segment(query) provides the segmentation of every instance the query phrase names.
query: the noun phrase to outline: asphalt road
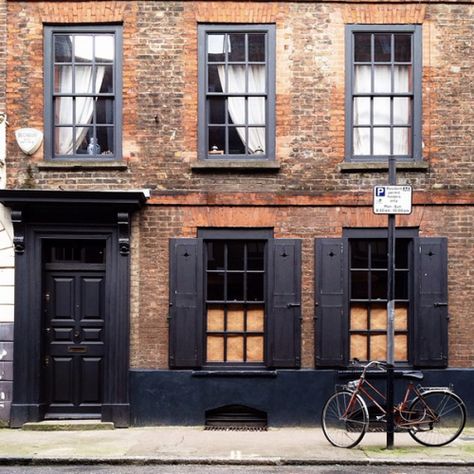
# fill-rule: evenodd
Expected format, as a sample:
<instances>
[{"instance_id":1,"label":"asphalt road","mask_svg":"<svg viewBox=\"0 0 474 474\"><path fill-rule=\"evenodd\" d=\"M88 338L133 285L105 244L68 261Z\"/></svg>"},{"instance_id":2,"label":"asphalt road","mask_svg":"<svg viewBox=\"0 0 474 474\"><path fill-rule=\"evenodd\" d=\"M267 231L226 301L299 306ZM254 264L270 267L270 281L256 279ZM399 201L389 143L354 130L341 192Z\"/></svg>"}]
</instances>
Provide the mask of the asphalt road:
<instances>
[{"instance_id":1,"label":"asphalt road","mask_svg":"<svg viewBox=\"0 0 474 474\"><path fill-rule=\"evenodd\" d=\"M76 466L0 466L0 474L18 474L22 473L35 474L164 474L273 474L351 474L355 473L374 474L471 474L474 472L474 467L459 467L455 466L443 467L401 466L272 466L204 466L200 465L152 466L106 466L102 465L94 466L74 465Z\"/></svg>"}]
</instances>

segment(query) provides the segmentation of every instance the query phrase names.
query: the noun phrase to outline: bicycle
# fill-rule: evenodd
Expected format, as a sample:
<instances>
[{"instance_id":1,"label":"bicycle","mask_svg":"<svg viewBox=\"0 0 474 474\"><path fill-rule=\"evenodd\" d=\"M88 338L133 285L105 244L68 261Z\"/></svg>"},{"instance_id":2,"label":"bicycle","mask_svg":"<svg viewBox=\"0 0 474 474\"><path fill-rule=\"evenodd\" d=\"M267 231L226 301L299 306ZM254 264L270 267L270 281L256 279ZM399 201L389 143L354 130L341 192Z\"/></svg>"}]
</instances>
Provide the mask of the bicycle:
<instances>
[{"instance_id":1,"label":"bicycle","mask_svg":"<svg viewBox=\"0 0 474 474\"><path fill-rule=\"evenodd\" d=\"M453 441L461 434L466 422L466 409L464 403L459 396L454 393L452 386L446 387L425 387L414 384L414 380L423 380L423 373L414 371L402 371L401 376L410 380L402 401L393 407L394 427L396 431L407 431L415 441L426 446L443 446ZM365 365L359 378L349 382L340 389L336 385L336 391L326 402L322 412L321 423L324 435L332 445L337 447L352 448L360 442L369 428L370 424L380 424L386 427L386 396L367 380L367 372L369 368L374 367L382 370L386 370L386 364L378 361L372 361ZM370 412L375 415L370 417L366 400L370 401Z\"/></svg>"}]
</instances>

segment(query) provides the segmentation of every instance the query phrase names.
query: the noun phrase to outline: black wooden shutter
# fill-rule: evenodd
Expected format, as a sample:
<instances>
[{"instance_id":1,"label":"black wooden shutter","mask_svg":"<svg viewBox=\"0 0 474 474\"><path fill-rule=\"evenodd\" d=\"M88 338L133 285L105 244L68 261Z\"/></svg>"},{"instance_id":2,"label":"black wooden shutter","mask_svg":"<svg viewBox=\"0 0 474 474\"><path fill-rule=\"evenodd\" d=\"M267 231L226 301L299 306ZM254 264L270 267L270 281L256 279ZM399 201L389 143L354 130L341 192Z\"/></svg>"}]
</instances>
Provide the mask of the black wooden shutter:
<instances>
[{"instance_id":1,"label":"black wooden shutter","mask_svg":"<svg viewBox=\"0 0 474 474\"><path fill-rule=\"evenodd\" d=\"M415 365L430 367L446 367L448 352L448 319L447 268L447 238L416 238L415 243L415 307L413 348Z\"/></svg>"},{"instance_id":2,"label":"black wooden shutter","mask_svg":"<svg viewBox=\"0 0 474 474\"><path fill-rule=\"evenodd\" d=\"M170 318L169 335L170 353L169 360L171 368L194 368L201 366L202 354L202 326L203 322L202 309L202 263L203 259L202 248L202 239L170 239Z\"/></svg>"},{"instance_id":3,"label":"black wooden shutter","mask_svg":"<svg viewBox=\"0 0 474 474\"><path fill-rule=\"evenodd\" d=\"M267 340L267 355L268 365L272 367L291 368L300 367L301 281L301 241L292 239L269 239L268 281L267 294L268 299Z\"/></svg>"},{"instance_id":4,"label":"black wooden shutter","mask_svg":"<svg viewBox=\"0 0 474 474\"><path fill-rule=\"evenodd\" d=\"M345 366L347 362L347 349L348 329L344 309L346 302L345 288L348 269L345 264L347 249L347 240L334 238L335 239L317 239L315 248L316 308L315 340L316 344L316 366L323 367Z\"/></svg>"}]
</instances>

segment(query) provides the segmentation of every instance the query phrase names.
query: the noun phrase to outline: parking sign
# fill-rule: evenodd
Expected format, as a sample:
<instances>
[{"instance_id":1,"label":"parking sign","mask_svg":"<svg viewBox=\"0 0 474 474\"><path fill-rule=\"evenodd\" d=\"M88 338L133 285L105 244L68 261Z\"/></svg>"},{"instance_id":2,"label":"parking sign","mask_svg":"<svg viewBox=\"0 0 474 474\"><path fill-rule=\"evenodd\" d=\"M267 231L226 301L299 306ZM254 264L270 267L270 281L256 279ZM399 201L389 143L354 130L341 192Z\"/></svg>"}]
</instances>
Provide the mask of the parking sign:
<instances>
[{"instance_id":1,"label":"parking sign","mask_svg":"<svg viewBox=\"0 0 474 474\"><path fill-rule=\"evenodd\" d=\"M383 185L374 186L373 193L373 212L376 214L410 214L412 210L412 186Z\"/></svg>"}]
</instances>

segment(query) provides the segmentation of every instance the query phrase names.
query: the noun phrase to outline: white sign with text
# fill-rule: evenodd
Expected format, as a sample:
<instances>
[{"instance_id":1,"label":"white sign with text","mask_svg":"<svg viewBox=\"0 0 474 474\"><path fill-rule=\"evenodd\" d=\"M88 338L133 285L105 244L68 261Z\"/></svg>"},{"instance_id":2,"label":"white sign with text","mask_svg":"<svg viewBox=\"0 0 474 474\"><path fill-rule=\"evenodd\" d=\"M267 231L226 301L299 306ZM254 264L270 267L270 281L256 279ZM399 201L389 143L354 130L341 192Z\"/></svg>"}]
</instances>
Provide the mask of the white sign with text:
<instances>
[{"instance_id":1,"label":"white sign with text","mask_svg":"<svg viewBox=\"0 0 474 474\"><path fill-rule=\"evenodd\" d=\"M373 193L373 212L376 214L410 214L412 211L412 187L406 185L402 186L394 185L380 185L378 186L374 186Z\"/></svg>"}]
</instances>

